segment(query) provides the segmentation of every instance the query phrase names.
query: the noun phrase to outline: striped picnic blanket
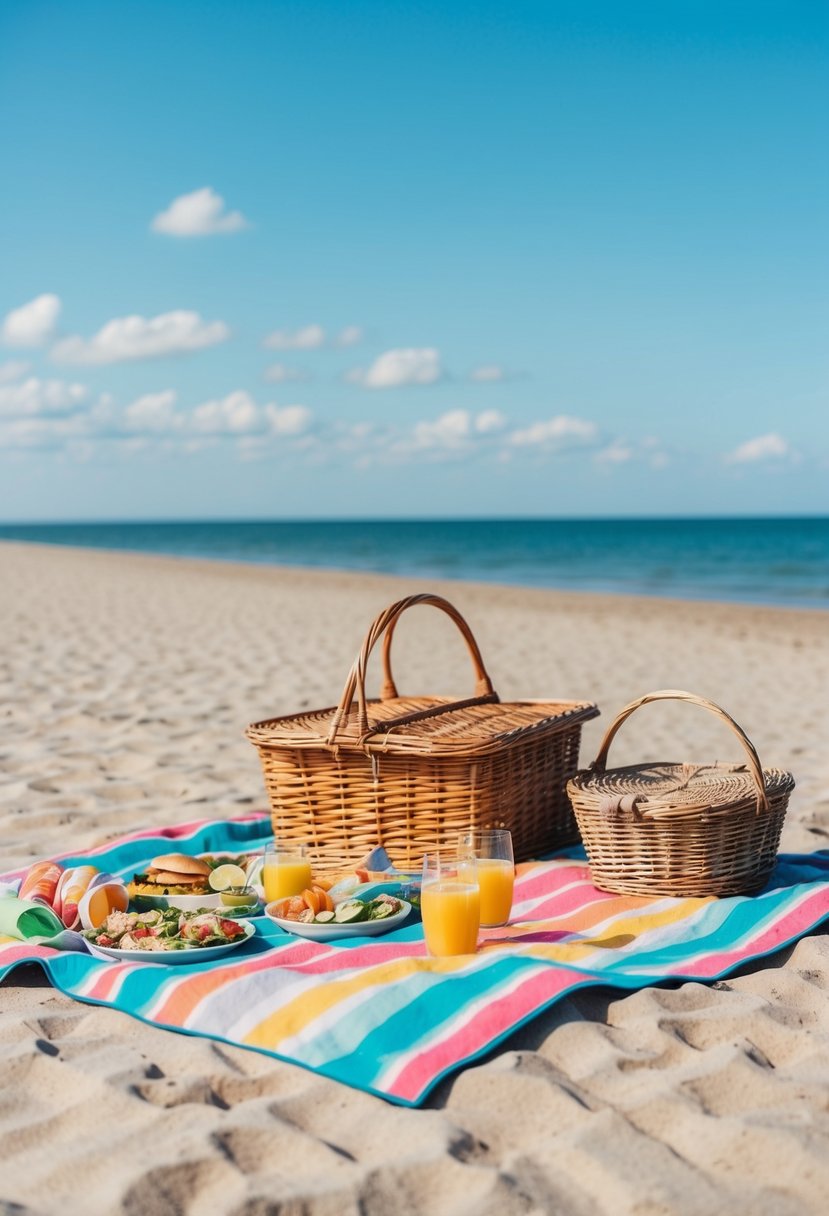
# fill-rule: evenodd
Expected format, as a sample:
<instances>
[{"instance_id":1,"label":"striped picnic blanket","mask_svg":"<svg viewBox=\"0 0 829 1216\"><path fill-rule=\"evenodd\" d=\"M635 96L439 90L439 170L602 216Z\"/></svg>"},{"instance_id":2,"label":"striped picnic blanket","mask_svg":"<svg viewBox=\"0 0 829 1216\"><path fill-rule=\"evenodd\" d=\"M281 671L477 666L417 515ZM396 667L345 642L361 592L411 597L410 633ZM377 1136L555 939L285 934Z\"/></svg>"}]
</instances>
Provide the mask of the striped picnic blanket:
<instances>
[{"instance_id":1,"label":"striped picnic blanket","mask_svg":"<svg viewBox=\"0 0 829 1216\"><path fill-rule=\"evenodd\" d=\"M59 990L81 1001L111 1006L161 1027L220 1040L273 1055L403 1105L419 1106L439 1079L484 1055L530 1018L576 989L598 985L630 990L670 980L711 981L787 945L829 918L829 853L782 856L769 887L757 896L722 900L616 897L593 888L582 853L573 849L552 859L519 865L511 925L483 932L476 956L438 960L426 957L421 924L416 917L389 935L324 944L287 935L265 917L256 918L254 938L222 959L178 966L102 961L88 954L62 952L29 942L0 941L0 980L18 965L38 961ZM184 852L247 852L261 846L270 834L268 817L257 812L232 820L195 823L130 835L84 855L62 858L68 864L88 860L102 869L129 876L173 843Z\"/></svg>"}]
</instances>

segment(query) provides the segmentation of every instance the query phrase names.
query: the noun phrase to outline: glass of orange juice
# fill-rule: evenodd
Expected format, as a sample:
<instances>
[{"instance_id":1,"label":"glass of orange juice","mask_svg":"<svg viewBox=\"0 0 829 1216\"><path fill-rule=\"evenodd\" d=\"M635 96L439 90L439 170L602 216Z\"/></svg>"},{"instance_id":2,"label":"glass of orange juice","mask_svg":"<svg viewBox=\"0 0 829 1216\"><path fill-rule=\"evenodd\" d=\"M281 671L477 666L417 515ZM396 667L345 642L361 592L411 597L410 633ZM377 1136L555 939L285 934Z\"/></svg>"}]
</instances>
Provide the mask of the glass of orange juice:
<instances>
[{"instance_id":1,"label":"glass of orange juice","mask_svg":"<svg viewBox=\"0 0 829 1216\"><path fill-rule=\"evenodd\" d=\"M265 846L262 879L266 902L270 902L299 894L311 885L311 863L306 854L306 846L301 844L275 842Z\"/></svg>"},{"instance_id":2,"label":"glass of orange juice","mask_svg":"<svg viewBox=\"0 0 829 1216\"><path fill-rule=\"evenodd\" d=\"M480 915L482 928L501 926L508 923L512 905L514 881L514 861L511 834L507 829L479 829L459 834L458 857L461 874L468 862L474 860L477 879L480 891Z\"/></svg>"},{"instance_id":3,"label":"glass of orange juice","mask_svg":"<svg viewBox=\"0 0 829 1216\"><path fill-rule=\"evenodd\" d=\"M462 873L456 854L433 852L424 856L421 896L421 911L426 943L429 954L436 957L471 954L476 951L480 917L480 901L474 859L465 859Z\"/></svg>"}]
</instances>

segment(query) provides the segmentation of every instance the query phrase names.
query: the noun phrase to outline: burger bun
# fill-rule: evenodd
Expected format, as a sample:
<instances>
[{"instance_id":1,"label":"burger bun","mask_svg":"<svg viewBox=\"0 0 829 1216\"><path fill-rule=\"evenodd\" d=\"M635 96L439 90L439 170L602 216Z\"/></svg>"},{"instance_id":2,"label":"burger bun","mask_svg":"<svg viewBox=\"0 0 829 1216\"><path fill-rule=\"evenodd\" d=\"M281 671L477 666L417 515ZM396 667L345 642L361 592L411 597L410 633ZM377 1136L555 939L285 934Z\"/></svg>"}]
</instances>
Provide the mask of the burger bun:
<instances>
[{"instance_id":1,"label":"burger bun","mask_svg":"<svg viewBox=\"0 0 829 1216\"><path fill-rule=\"evenodd\" d=\"M154 877L158 877L161 881L174 882L178 881L182 878L194 880L205 879L210 875L210 866L202 859L178 853L172 853L155 857L148 868L147 873Z\"/></svg>"}]
</instances>

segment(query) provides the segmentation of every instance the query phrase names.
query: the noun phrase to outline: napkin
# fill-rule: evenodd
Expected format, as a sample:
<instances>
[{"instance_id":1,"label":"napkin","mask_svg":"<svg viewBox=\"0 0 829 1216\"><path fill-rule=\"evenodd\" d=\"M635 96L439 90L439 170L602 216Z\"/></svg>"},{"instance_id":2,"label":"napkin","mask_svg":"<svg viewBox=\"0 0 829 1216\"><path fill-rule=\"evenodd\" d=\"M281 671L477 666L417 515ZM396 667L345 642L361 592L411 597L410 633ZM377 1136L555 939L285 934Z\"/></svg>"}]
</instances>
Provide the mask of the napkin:
<instances>
[{"instance_id":1,"label":"napkin","mask_svg":"<svg viewBox=\"0 0 829 1216\"><path fill-rule=\"evenodd\" d=\"M0 897L0 937L23 941L28 940L58 949L85 950L85 943L80 934L65 930L61 920L51 908L43 904L6 894Z\"/></svg>"}]
</instances>

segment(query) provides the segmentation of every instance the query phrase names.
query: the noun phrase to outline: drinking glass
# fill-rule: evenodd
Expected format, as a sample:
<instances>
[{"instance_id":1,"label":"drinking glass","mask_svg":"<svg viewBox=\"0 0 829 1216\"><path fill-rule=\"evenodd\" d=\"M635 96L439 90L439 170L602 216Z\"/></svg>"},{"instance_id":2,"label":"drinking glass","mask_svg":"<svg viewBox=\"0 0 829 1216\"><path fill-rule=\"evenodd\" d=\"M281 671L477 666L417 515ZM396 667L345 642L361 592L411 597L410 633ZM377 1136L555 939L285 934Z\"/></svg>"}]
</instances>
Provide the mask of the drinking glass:
<instances>
[{"instance_id":1,"label":"drinking glass","mask_svg":"<svg viewBox=\"0 0 829 1216\"><path fill-rule=\"evenodd\" d=\"M427 948L430 955L437 957L470 954L476 952L480 915L480 903L474 859L464 861L462 874L457 857L454 853L429 852L424 856L421 895L421 911Z\"/></svg>"},{"instance_id":2,"label":"drinking glass","mask_svg":"<svg viewBox=\"0 0 829 1216\"><path fill-rule=\"evenodd\" d=\"M494 927L508 924L513 898L514 876L514 861L511 834L507 829L477 829L459 834L458 857L462 873L465 865L474 859L480 893L480 918L482 927Z\"/></svg>"},{"instance_id":3,"label":"drinking glass","mask_svg":"<svg viewBox=\"0 0 829 1216\"><path fill-rule=\"evenodd\" d=\"M311 863L306 854L306 846L302 844L282 844L276 840L265 846L262 879L266 902L270 902L299 894L311 884Z\"/></svg>"}]
</instances>

